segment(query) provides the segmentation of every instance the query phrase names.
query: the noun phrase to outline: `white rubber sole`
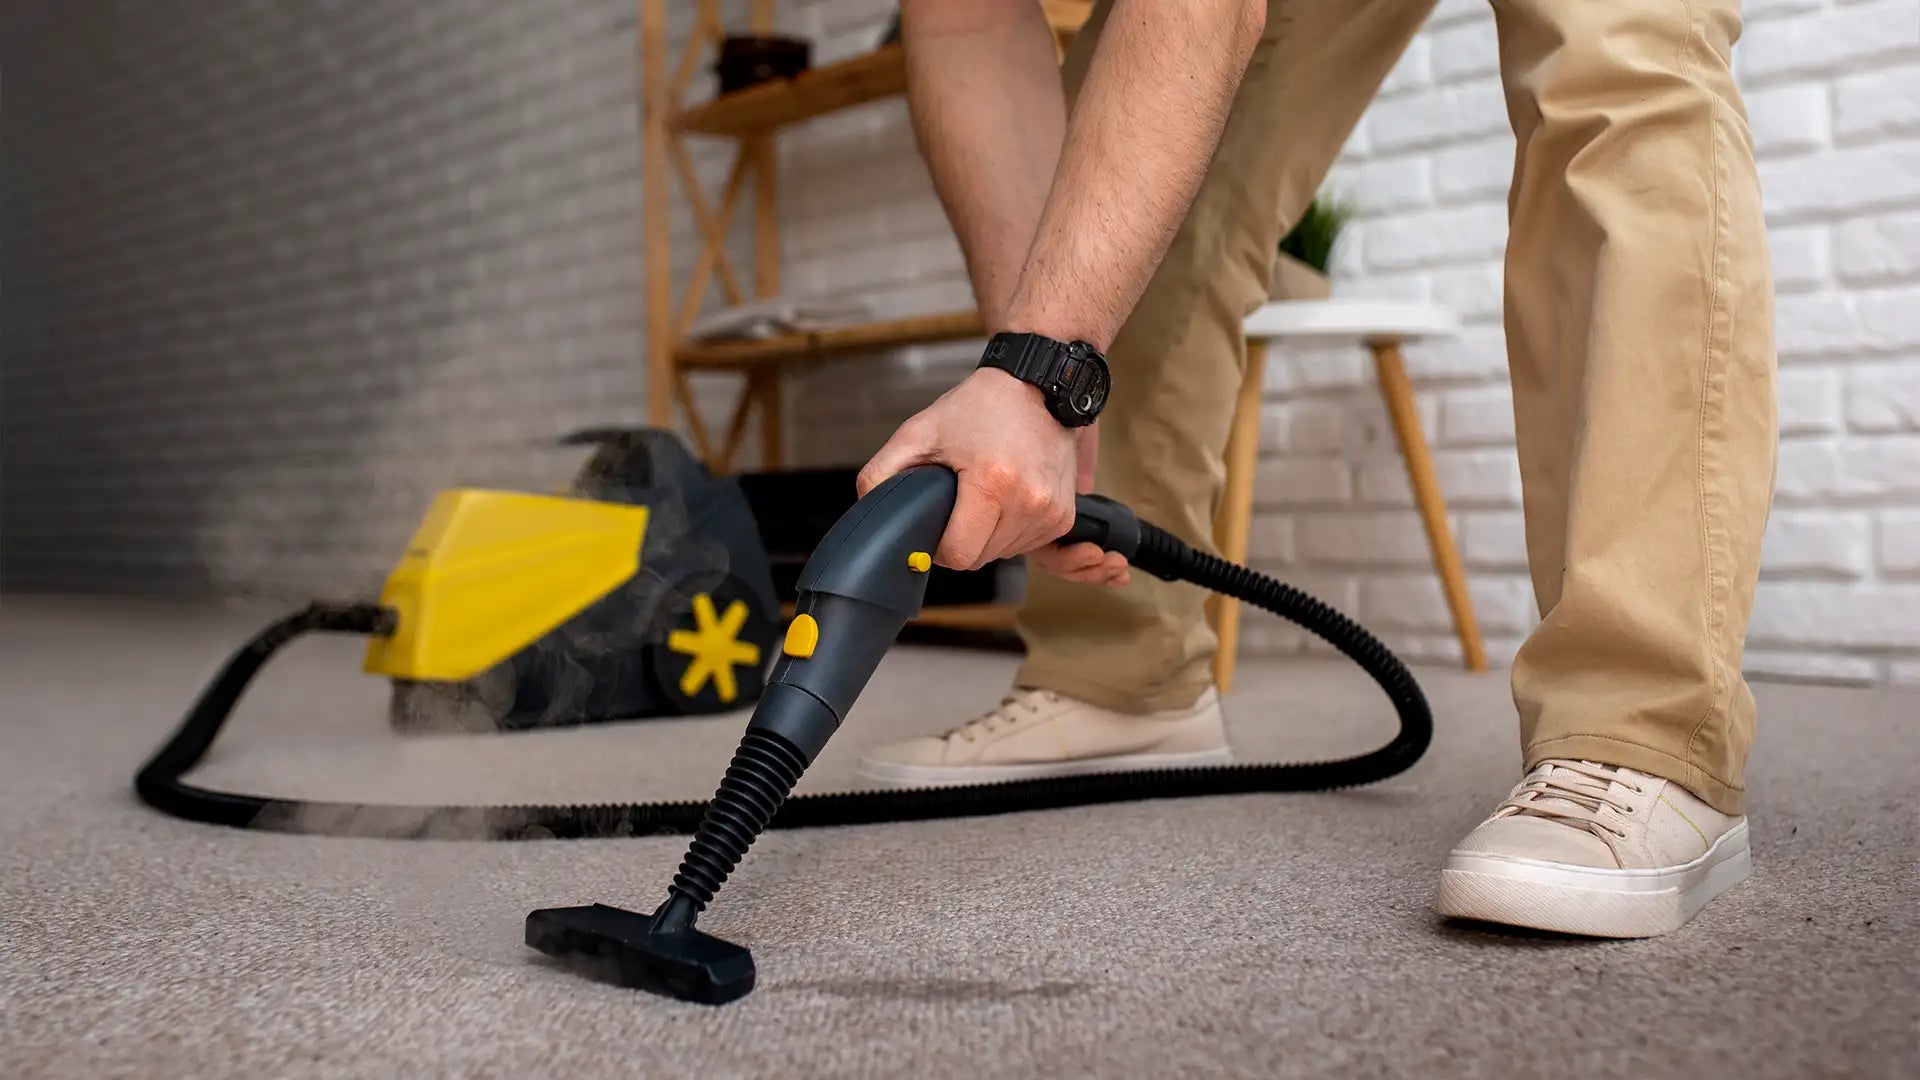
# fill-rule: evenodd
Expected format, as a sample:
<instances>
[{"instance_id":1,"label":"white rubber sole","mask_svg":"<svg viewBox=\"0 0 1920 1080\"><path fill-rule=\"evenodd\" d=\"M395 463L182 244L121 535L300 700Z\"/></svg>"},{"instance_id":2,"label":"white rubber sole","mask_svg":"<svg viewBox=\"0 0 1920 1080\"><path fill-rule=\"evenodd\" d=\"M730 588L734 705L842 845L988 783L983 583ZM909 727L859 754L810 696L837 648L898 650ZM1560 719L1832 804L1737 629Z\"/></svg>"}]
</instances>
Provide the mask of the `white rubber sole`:
<instances>
[{"instance_id":1,"label":"white rubber sole","mask_svg":"<svg viewBox=\"0 0 1920 1080\"><path fill-rule=\"evenodd\" d=\"M1602 869L1480 853L1451 853L1443 867L1434 909L1441 915L1585 936L1617 938L1652 937L1672 932L1690 920L1707 902L1751 876L1747 823L1742 820L1717 840L1702 856L1679 866L1649 869Z\"/></svg>"},{"instance_id":2,"label":"white rubber sole","mask_svg":"<svg viewBox=\"0 0 1920 1080\"><path fill-rule=\"evenodd\" d=\"M1186 768L1231 764L1233 755L1228 747L1185 753L1150 753L1067 760L1055 762L994 765L923 766L862 760L857 766L859 774L869 780L891 787L940 787L1142 770Z\"/></svg>"}]
</instances>

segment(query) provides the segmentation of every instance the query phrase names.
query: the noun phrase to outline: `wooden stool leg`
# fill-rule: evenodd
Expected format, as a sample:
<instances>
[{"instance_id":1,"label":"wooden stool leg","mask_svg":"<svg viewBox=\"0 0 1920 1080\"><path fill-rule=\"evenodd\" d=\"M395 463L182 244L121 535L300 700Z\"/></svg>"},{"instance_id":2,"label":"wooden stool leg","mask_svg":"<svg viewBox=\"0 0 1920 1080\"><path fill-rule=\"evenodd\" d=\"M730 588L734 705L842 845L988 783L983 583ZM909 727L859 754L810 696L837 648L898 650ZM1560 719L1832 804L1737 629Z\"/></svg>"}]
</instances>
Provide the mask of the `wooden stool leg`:
<instances>
[{"instance_id":1,"label":"wooden stool leg","mask_svg":"<svg viewBox=\"0 0 1920 1080\"><path fill-rule=\"evenodd\" d=\"M1390 339L1370 342L1376 363L1379 381L1407 469L1413 491L1462 648L1466 667L1475 672L1487 670L1487 663L1460 556L1447 520L1444 498L1439 487L1398 342Z\"/></svg>"},{"instance_id":2,"label":"wooden stool leg","mask_svg":"<svg viewBox=\"0 0 1920 1080\"><path fill-rule=\"evenodd\" d=\"M1226 475L1223 496L1214 518L1215 542L1223 558L1235 563L1246 562L1263 395L1265 350L1264 341L1247 341L1246 363L1225 454ZM1237 652L1240 609L1238 602L1216 594L1208 599L1218 642L1212 670L1218 691L1224 693L1231 689Z\"/></svg>"}]
</instances>

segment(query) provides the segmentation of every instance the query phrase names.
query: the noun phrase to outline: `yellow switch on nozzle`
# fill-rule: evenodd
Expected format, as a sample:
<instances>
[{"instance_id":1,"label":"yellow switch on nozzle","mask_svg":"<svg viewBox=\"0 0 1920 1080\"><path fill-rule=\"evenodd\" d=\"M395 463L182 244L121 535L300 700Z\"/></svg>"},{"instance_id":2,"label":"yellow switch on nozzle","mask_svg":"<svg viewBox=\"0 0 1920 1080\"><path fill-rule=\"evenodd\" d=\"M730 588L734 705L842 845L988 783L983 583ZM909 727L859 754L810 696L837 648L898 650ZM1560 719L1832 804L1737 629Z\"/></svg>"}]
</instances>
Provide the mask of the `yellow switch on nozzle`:
<instances>
[{"instance_id":1,"label":"yellow switch on nozzle","mask_svg":"<svg viewBox=\"0 0 1920 1080\"><path fill-rule=\"evenodd\" d=\"M786 655L798 658L808 658L813 654L819 638L819 628L812 616L804 613L796 616L788 628L782 649Z\"/></svg>"},{"instance_id":2,"label":"yellow switch on nozzle","mask_svg":"<svg viewBox=\"0 0 1920 1080\"><path fill-rule=\"evenodd\" d=\"M929 571L932 564L930 553L922 551L916 551L909 554L907 562L911 570L920 573L925 573Z\"/></svg>"}]
</instances>

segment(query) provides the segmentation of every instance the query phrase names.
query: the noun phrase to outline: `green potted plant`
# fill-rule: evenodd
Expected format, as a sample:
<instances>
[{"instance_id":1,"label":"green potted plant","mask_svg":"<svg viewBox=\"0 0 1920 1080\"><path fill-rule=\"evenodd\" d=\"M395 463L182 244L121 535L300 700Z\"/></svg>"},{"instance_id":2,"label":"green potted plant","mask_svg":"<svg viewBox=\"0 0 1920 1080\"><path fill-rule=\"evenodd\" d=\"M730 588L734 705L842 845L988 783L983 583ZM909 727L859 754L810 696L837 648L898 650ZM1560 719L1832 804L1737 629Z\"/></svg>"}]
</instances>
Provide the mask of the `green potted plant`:
<instances>
[{"instance_id":1,"label":"green potted plant","mask_svg":"<svg viewBox=\"0 0 1920 1080\"><path fill-rule=\"evenodd\" d=\"M1329 271L1337 242L1342 231L1355 214L1355 208L1349 201L1322 193L1315 198L1292 229L1282 238L1269 287L1270 298L1277 300L1301 300L1324 299L1330 295Z\"/></svg>"}]
</instances>

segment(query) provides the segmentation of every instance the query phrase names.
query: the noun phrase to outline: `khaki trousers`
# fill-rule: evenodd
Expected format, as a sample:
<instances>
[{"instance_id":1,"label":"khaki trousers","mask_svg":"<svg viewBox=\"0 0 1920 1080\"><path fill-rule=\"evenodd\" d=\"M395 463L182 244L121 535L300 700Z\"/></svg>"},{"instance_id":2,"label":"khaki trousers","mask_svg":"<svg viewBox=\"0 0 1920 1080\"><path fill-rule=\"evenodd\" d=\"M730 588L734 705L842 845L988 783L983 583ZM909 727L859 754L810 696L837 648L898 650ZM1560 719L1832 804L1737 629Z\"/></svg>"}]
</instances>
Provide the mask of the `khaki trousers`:
<instances>
[{"instance_id":1,"label":"khaki trousers","mask_svg":"<svg viewBox=\"0 0 1920 1080\"><path fill-rule=\"evenodd\" d=\"M1670 778L1725 813L1741 813L1755 707L1740 664L1773 482L1776 434L1771 282L1750 136L1729 61L1741 24L1736 0L1494 0L1502 72L1517 151L1509 208L1505 317L1531 572L1542 621L1516 655L1511 677L1526 765L1548 757L1592 759ZM1277 242L1310 201L1372 96L1431 10L1434 0L1275 0L1203 188L1147 291L1110 351L1116 385L1104 418L1096 488L1209 549L1228 432L1245 357L1241 320L1263 301ZM1145 711L1189 705L1209 684L1214 639L1199 590L1138 576L1121 591L1077 586L1035 573L1018 620L1029 654L1017 680L1124 710ZM1080 82L1108 10L1103 2L1066 57L1069 95Z\"/></svg>"}]
</instances>

